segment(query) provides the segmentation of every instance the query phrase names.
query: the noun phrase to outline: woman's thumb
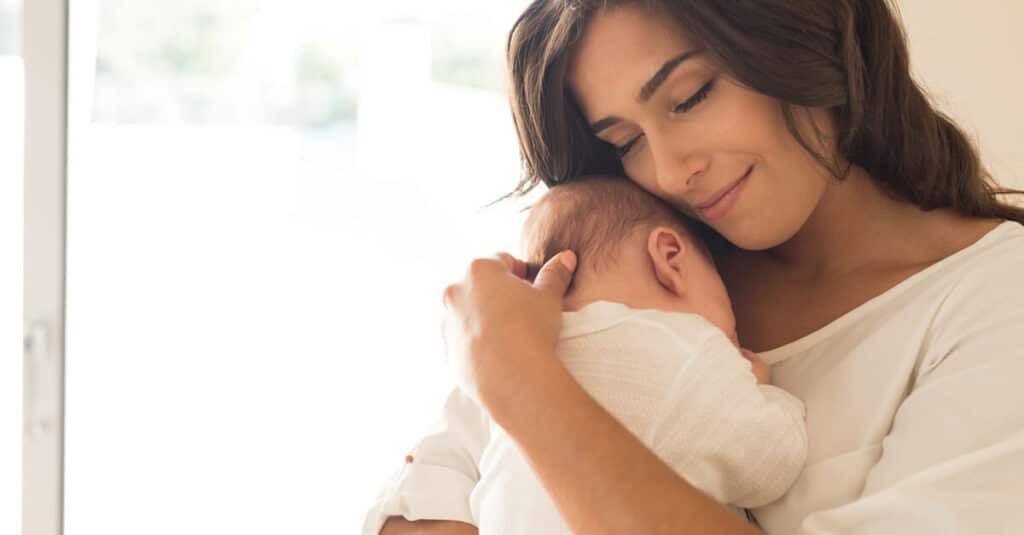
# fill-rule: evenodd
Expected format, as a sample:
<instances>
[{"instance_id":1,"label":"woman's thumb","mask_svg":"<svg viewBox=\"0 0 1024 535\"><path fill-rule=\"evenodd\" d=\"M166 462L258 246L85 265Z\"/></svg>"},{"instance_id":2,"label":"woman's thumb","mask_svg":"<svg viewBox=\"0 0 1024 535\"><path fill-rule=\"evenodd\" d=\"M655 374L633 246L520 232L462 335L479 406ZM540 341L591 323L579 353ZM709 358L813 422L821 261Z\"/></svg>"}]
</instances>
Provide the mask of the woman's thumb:
<instances>
[{"instance_id":1,"label":"woman's thumb","mask_svg":"<svg viewBox=\"0 0 1024 535\"><path fill-rule=\"evenodd\" d=\"M534 287L553 294L560 298L566 293L577 264L576 254L570 250L565 250L548 260L540 269L534 281Z\"/></svg>"}]
</instances>

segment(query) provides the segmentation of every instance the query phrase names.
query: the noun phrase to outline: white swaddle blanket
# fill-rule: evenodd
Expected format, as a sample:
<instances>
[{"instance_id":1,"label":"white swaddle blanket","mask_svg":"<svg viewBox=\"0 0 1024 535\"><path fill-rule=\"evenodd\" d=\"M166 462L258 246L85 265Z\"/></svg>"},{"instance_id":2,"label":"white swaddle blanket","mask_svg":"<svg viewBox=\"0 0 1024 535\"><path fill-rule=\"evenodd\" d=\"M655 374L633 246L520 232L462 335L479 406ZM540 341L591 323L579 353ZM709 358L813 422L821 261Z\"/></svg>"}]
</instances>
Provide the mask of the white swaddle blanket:
<instances>
[{"instance_id":1,"label":"white swaddle blanket","mask_svg":"<svg viewBox=\"0 0 1024 535\"><path fill-rule=\"evenodd\" d=\"M564 312L558 352L575 379L606 409L678 473L715 500L737 507L758 507L781 497L800 473L807 453L803 406L799 400L774 386L757 384L749 363L719 329L698 315L630 308L618 303L598 301L575 312ZM436 432L424 438L413 451L414 462L406 465L394 478L367 517L364 534L375 534L388 516L403 516L409 519L456 519L477 525L481 535L531 535L571 533L515 443L480 408L456 391L448 402Z\"/></svg>"}]
</instances>

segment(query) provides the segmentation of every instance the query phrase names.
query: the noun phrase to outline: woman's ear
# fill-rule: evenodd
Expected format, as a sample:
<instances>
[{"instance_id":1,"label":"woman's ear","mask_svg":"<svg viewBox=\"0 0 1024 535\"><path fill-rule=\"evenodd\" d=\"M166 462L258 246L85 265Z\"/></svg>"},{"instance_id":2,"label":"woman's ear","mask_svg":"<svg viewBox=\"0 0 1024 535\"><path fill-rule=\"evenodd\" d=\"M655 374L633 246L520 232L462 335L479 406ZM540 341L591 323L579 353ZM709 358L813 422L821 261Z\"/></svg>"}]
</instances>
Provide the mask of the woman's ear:
<instances>
[{"instance_id":1,"label":"woman's ear","mask_svg":"<svg viewBox=\"0 0 1024 535\"><path fill-rule=\"evenodd\" d=\"M684 262L685 257L689 252L686 243L677 231L669 227L659 226L651 231L648 237L647 247L654 269L656 278L664 288L682 298L686 290Z\"/></svg>"}]
</instances>

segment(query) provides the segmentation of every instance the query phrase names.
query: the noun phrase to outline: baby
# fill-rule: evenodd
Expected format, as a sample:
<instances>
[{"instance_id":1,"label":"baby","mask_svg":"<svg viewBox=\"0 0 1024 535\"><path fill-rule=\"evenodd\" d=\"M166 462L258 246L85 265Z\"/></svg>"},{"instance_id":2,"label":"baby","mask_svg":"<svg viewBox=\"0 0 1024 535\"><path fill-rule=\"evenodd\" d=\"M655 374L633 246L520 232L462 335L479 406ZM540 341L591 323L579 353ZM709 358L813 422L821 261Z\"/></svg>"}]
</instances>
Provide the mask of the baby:
<instances>
[{"instance_id":1,"label":"baby","mask_svg":"<svg viewBox=\"0 0 1024 535\"><path fill-rule=\"evenodd\" d=\"M523 257L538 266L562 250L572 249L580 260L564 302L562 327L557 352L570 372L589 394L681 476L718 502L739 508L759 507L782 497L803 467L807 445L802 402L782 390L767 384L768 370L754 355L741 353L735 332L735 322L728 294L694 225L676 214L671 207L624 178L593 176L551 189L532 209L522 233ZM364 535L377 534L388 517L461 521L477 526L481 534L570 534L569 530L514 441L458 389L450 395L437 429L422 439L370 511L364 526Z\"/></svg>"}]
</instances>

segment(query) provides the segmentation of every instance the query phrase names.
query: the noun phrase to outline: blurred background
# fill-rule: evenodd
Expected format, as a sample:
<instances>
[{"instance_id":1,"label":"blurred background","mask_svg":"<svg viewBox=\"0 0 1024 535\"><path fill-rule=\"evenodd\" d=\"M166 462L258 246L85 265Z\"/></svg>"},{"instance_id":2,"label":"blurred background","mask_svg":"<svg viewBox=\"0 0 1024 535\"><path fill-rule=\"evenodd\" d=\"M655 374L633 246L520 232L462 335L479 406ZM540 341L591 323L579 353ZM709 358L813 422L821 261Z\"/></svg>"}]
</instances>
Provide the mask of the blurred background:
<instances>
[{"instance_id":1,"label":"blurred background","mask_svg":"<svg viewBox=\"0 0 1024 535\"><path fill-rule=\"evenodd\" d=\"M23 197L22 150L24 98L20 40L20 22L21 0L0 0L0 349L0 453L0 533L18 533L20 529L21 493L22 400L23 250Z\"/></svg>"},{"instance_id":2,"label":"blurred background","mask_svg":"<svg viewBox=\"0 0 1024 535\"><path fill-rule=\"evenodd\" d=\"M519 175L516 143L504 92L504 38L524 3L459 0L379 3L275 0L98 1L72 8L71 61L72 133L69 140L66 515L67 533L206 533L355 533L378 488L430 422L451 385L440 336L441 290L458 277L471 257L518 246L516 206L480 207L513 188Z\"/></svg>"},{"instance_id":3,"label":"blurred background","mask_svg":"<svg viewBox=\"0 0 1024 535\"><path fill-rule=\"evenodd\" d=\"M368 2L307 0L76 0L70 4L65 533L355 533L378 488L424 431L451 385L440 339L441 293L473 257L517 248L523 200L482 207L513 188L519 177L517 147L506 100L503 51L507 32L526 2L461 0ZM1006 185L1024 187L1024 109L1015 94L1024 81L1024 42L1010 25L1024 16L1024 3L988 0L966 4L900 1L911 39L915 69L938 101L976 136L995 175ZM22 83L20 0L0 0L0 229L4 254L3 295L20 295ZM20 372L15 358L0 364L3 422L20 423ZM20 436L3 435L3 466L12 471ZM20 303L6 298L0 324L19 325ZM2 341L20 344L20 331L4 330Z\"/></svg>"},{"instance_id":4,"label":"blurred background","mask_svg":"<svg viewBox=\"0 0 1024 535\"><path fill-rule=\"evenodd\" d=\"M470 257L517 248L522 201L482 208L514 187L519 177L518 152L504 90L504 40L524 2L448 1L389 3L276 0L78 0L70 3L65 492L65 533L355 533L379 487L432 420L451 385L440 335L441 292L461 275ZM3 81L3 111L19 107L18 3L0 0L0 51L11 63ZM20 140L21 125L4 125L7 141ZM21 152L5 148L6 163Z\"/></svg>"}]
</instances>

